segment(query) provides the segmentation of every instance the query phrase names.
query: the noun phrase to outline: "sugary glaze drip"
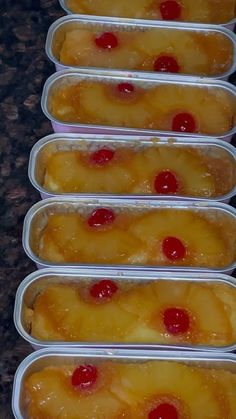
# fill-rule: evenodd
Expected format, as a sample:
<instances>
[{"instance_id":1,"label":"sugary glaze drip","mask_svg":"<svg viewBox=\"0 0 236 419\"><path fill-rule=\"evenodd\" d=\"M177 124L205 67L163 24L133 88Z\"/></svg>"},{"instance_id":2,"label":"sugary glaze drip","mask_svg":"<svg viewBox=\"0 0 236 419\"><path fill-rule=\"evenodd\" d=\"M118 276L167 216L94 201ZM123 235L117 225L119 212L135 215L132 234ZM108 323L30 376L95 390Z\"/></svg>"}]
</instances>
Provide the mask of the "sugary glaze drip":
<instances>
[{"instance_id":1,"label":"sugary glaze drip","mask_svg":"<svg viewBox=\"0 0 236 419\"><path fill-rule=\"evenodd\" d=\"M26 306L25 321L29 326L31 335L38 340L90 342L103 342L150 343L225 346L231 344L236 341L236 290L226 285L213 284L209 285L197 283L183 282L158 281L135 285L129 283L115 282L108 279L78 285L66 284L51 285L45 288L35 299L32 308Z\"/></svg>"},{"instance_id":2,"label":"sugary glaze drip","mask_svg":"<svg viewBox=\"0 0 236 419\"><path fill-rule=\"evenodd\" d=\"M205 23L227 23L235 17L235 0L175 0L171 1L161 0L131 0L133 1L120 0L116 2L111 2L108 0L98 0L94 1L84 0L65 0L67 7L74 12L78 13L105 16L113 16L139 18L161 20L181 21Z\"/></svg>"},{"instance_id":3,"label":"sugary glaze drip","mask_svg":"<svg viewBox=\"0 0 236 419\"><path fill-rule=\"evenodd\" d=\"M213 33L203 34L199 32L183 32L175 30L152 29L148 30L130 31L102 32L102 28L94 29L73 28L68 30L65 35L64 41L57 44L56 38L53 47L60 62L66 65L81 66L85 66L152 71L174 73L180 73L203 76L218 76L228 71L232 64L233 60L233 46L231 41L224 35Z\"/></svg>"},{"instance_id":4,"label":"sugary glaze drip","mask_svg":"<svg viewBox=\"0 0 236 419\"><path fill-rule=\"evenodd\" d=\"M196 366L189 366L175 362L161 361L150 361L135 363L121 363L109 361L104 361L96 364L88 364L52 366L47 367L33 374L26 378L24 388L24 395L29 419L54 419L58 417L74 419L119 419L123 418L132 419L153 419L159 416L154 416L152 412L171 412L172 416L161 416L162 419L207 419L211 418L218 419L235 419L236 405L235 399L236 385L236 375L222 369L206 369ZM84 388L76 384L84 382L90 386Z\"/></svg>"},{"instance_id":5,"label":"sugary glaze drip","mask_svg":"<svg viewBox=\"0 0 236 419\"><path fill-rule=\"evenodd\" d=\"M49 93L48 104L49 110L53 117L62 122L112 126L167 131L172 131L176 129L180 132L200 133L210 135L222 135L231 130L234 124L234 107L232 97L225 91L214 88L178 85L164 84L146 88L142 88L130 83L131 87L122 92L118 84L112 84L96 81L89 81L83 80L76 82L65 80L52 87Z\"/></svg>"},{"instance_id":6,"label":"sugary glaze drip","mask_svg":"<svg viewBox=\"0 0 236 419\"><path fill-rule=\"evenodd\" d=\"M223 196L233 189L235 182L235 173L233 161L223 152L214 154L209 149L209 153L204 153L201 148L166 146L155 146L146 148L122 147L114 149L106 145L91 150L51 151L45 149L45 163L44 178L41 184L49 191L63 193L101 193L124 194L146 194L175 195L201 197L212 197Z\"/></svg>"},{"instance_id":7,"label":"sugary glaze drip","mask_svg":"<svg viewBox=\"0 0 236 419\"><path fill-rule=\"evenodd\" d=\"M163 265L195 266L216 268L229 266L235 259L235 225L224 215L209 218L206 214L191 210L165 209L148 210L139 212L123 210L115 210L100 207L85 213L58 213L49 215L46 226L40 234L38 246L38 256L44 260L52 262L91 263L100 264L112 264ZM165 242L169 237L180 243L185 248L184 255L181 251L181 257L174 258L170 257L170 253L176 250L172 239L169 243L169 251L166 250Z\"/></svg>"}]
</instances>

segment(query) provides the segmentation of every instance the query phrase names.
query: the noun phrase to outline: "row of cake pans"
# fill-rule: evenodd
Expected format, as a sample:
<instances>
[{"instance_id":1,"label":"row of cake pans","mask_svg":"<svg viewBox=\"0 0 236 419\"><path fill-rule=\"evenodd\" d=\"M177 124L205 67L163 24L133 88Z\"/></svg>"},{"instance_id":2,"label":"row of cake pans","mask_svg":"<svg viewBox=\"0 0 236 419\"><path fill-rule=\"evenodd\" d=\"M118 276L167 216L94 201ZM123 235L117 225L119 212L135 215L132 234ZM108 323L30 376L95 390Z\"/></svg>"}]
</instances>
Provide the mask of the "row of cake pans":
<instances>
[{"instance_id":1,"label":"row of cake pans","mask_svg":"<svg viewBox=\"0 0 236 419\"><path fill-rule=\"evenodd\" d=\"M68 0L59 0L59 2L61 6L66 13L70 15L74 13L71 8L69 4ZM234 18L227 22L222 22L221 26L223 26L233 31L236 22L236 18ZM87 18L91 15L86 14L81 16L85 16L83 17ZM192 23L188 22L186 23L190 24ZM119 20L121 17L122 16L119 16Z\"/></svg>"},{"instance_id":2,"label":"row of cake pans","mask_svg":"<svg viewBox=\"0 0 236 419\"><path fill-rule=\"evenodd\" d=\"M48 348L29 355L21 364L16 372L13 389L12 409L16 419L22 419L26 418L25 396L22 383L32 374L52 365L58 366L65 365L95 364L101 361L105 361L135 363L143 363L149 361L167 361L184 364L190 366L199 366L203 368L223 369L232 373L236 374L236 356L232 354L213 353L189 353L182 351L152 351L116 349L94 349L90 348L86 349L61 348Z\"/></svg>"},{"instance_id":3,"label":"row of cake pans","mask_svg":"<svg viewBox=\"0 0 236 419\"><path fill-rule=\"evenodd\" d=\"M192 35L200 34L206 37L209 35L218 37L219 36L228 41L232 48L233 53L231 65L227 71L219 68L219 74L214 76L208 75L210 78L227 80L232 73L236 70L236 35L228 29L214 25L193 24L174 22L160 22L137 19L120 19L108 17L85 16L77 15L73 15L63 17L55 21L50 27L47 35L45 48L47 56L55 65L56 71L65 70L67 67L79 69L85 69L81 66L63 64L60 58L60 52L65 38L71 31L80 30L94 31L98 33L111 31L114 33L130 34L132 32L139 32L156 31L156 40L157 46L159 32L168 36L176 33ZM103 66L112 68L107 59ZM188 75L199 76L199 70L192 74L188 73ZM172 46L171 54L176 55L175 47ZM90 73L91 67L86 66L86 71ZM214 65L217 66L217 58L214 58ZM126 70L127 68L121 68L119 69ZM75 50L75 54L80 52ZM196 43L195 48L199 45Z\"/></svg>"}]
</instances>

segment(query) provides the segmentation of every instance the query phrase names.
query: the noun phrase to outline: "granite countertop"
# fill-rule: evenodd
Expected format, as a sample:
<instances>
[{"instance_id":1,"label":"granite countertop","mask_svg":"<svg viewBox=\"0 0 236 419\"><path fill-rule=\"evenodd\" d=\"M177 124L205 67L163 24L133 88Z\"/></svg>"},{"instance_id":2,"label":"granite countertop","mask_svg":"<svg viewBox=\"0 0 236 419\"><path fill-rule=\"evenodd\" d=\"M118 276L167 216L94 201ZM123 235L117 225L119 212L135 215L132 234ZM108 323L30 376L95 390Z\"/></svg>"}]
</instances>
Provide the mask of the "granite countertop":
<instances>
[{"instance_id":1,"label":"granite countertop","mask_svg":"<svg viewBox=\"0 0 236 419\"><path fill-rule=\"evenodd\" d=\"M12 418L11 405L12 380L17 367L24 357L31 352L31 347L20 338L15 329L12 318L13 314L14 300L16 289L25 276L35 270L35 266L26 256L22 248L21 240L23 219L28 209L40 198L38 193L32 187L27 176L28 159L30 150L37 140L52 132L50 124L41 112L40 99L43 84L47 77L54 71L54 67L48 60L44 51L44 47L47 30L52 22L64 14L57 0L23 0L16 2L12 0L5 0L6 9L2 11L0 29L1 33L0 54L3 64L3 70L0 76L1 118L0 133L0 168L1 172L0 185L0 220L1 230L0 253L0 282L1 332L2 352L0 360L0 372L1 376L0 393L1 400L0 411L0 417L7 419Z\"/></svg>"}]
</instances>

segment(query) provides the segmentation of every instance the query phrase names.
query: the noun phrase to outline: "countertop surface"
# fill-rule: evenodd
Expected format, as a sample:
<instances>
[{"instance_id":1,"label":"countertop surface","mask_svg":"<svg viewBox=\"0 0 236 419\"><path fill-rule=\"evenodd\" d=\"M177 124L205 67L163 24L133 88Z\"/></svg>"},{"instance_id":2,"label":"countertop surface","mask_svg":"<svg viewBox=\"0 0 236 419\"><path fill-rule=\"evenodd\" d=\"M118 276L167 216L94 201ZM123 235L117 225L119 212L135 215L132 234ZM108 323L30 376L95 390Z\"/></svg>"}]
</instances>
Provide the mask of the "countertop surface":
<instances>
[{"instance_id":1,"label":"countertop surface","mask_svg":"<svg viewBox=\"0 0 236 419\"><path fill-rule=\"evenodd\" d=\"M14 327L12 316L16 289L25 276L35 270L35 266L26 256L22 248L21 240L23 219L28 209L39 199L39 195L32 187L27 176L28 159L30 150L37 140L52 132L50 124L41 112L40 100L43 83L54 70L54 66L50 64L45 54L44 47L47 31L51 23L64 14L57 0L25 0L17 1L5 0L5 10L1 13L0 34L0 58L3 70L0 74L0 108L1 112L0 131L0 223L1 227L0 250L0 298L1 320L0 324L1 338L1 345L0 372L1 376L0 389L0 419L12 418L11 407L11 397L13 376L17 367L23 358L31 352L31 347L19 337Z\"/></svg>"}]
</instances>

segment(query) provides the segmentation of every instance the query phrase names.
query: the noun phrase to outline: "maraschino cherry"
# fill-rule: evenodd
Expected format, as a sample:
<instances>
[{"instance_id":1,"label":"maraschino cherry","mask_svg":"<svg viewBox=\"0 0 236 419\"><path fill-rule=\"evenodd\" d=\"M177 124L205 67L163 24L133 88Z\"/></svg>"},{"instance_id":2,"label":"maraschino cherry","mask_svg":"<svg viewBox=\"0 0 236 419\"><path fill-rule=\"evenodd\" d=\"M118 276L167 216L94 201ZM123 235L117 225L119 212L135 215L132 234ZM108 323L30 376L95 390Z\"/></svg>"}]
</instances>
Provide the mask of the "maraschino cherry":
<instances>
[{"instance_id":1,"label":"maraschino cherry","mask_svg":"<svg viewBox=\"0 0 236 419\"><path fill-rule=\"evenodd\" d=\"M178 191L179 187L178 182L176 177L171 171L167 170L163 170L155 177L155 181L154 183L155 189L158 194L174 194Z\"/></svg>"},{"instance_id":2,"label":"maraschino cherry","mask_svg":"<svg viewBox=\"0 0 236 419\"><path fill-rule=\"evenodd\" d=\"M176 335L186 333L189 329L190 325L190 321L188 313L185 309L177 308L169 308L164 311L163 317L163 321L167 331L171 334Z\"/></svg>"},{"instance_id":3,"label":"maraschino cherry","mask_svg":"<svg viewBox=\"0 0 236 419\"><path fill-rule=\"evenodd\" d=\"M100 149L91 154L90 159L90 161L94 164L99 166L103 166L110 162L113 158L115 153L113 150L107 148L103 148L101 149Z\"/></svg>"},{"instance_id":4,"label":"maraschino cherry","mask_svg":"<svg viewBox=\"0 0 236 419\"><path fill-rule=\"evenodd\" d=\"M105 208L99 208L95 210L94 210L88 219L88 223L90 227L98 227L106 225L108 225L114 222L115 218L115 215L113 211L109 209Z\"/></svg>"},{"instance_id":5,"label":"maraschino cherry","mask_svg":"<svg viewBox=\"0 0 236 419\"><path fill-rule=\"evenodd\" d=\"M74 371L71 378L71 382L74 387L79 389L82 390L88 390L92 388L96 382L97 380L98 375L97 368L93 365L82 365L78 367L74 370Z\"/></svg>"},{"instance_id":6,"label":"maraschino cherry","mask_svg":"<svg viewBox=\"0 0 236 419\"><path fill-rule=\"evenodd\" d=\"M179 416L177 410L174 405L167 403L161 403L154 409L149 413L148 418L149 419L179 419Z\"/></svg>"},{"instance_id":7,"label":"maraschino cherry","mask_svg":"<svg viewBox=\"0 0 236 419\"><path fill-rule=\"evenodd\" d=\"M196 123L194 117L189 113L188 113L182 112L184 113L179 113L174 116L172 123L172 130L176 132L180 132L184 133L186 132L188 133L192 133L196 132Z\"/></svg>"},{"instance_id":8,"label":"maraschino cherry","mask_svg":"<svg viewBox=\"0 0 236 419\"><path fill-rule=\"evenodd\" d=\"M106 49L110 50L117 47L118 45L118 40L116 36L116 35L111 32L105 32L95 38L95 42L98 47L104 49Z\"/></svg>"},{"instance_id":9,"label":"maraschino cherry","mask_svg":"<svg viewBox=\"0 0 236 419\"><path fill-rule=\"evenodd\" d=\"M180 18L181 14L181 6L178 1L172 0L169 0L161 2L160 7L160 12L163 20L171 20L169 21L177 20Z\"/></svg>"},{"instance_id":10,"label":"maraschino cherry","mask_svg":"<svg viewBox=\"0 0 236 419\"><path fill-rule=\"evenodd\" d=\"M175 237L170 237L165 238L162 243L162 250L164 254L168 259L172 261L177 261L185 258L186 253L186 249L182 241Z\"/></svg>"},{"instance_id":11,"label":"maraschino cherry","mask_svg":"<svg viewBox=\"0 0 236 419\"><path fill-rule=\"evenodd\" d=\"M107 279L104 279L94 284L90 289L90 295L94 298L100 300L109 299L117 292L118 288L115 282L111 280Z\"/></svg>"},{"instance_id":12,"label":"maraschino cherry","mask_svg":"<svg viewBox=\"0 0 236 419\"><path fill-rule=\"evenodd\" d=\"M179 65L177 61L174 57L170 56L168 56L162 55L164 56L159 56L155 61L153 65L153 67L154 71L158 72L175 73L179 73L180 69Z\"/></svg>"},{"instance_id":13,"label":"maraschino cherry","mask_svg":"<svg viewBox=\"0 0 236 419\"><path fill-rule=\"evenodd\" d=\"M119 83L117 86L117 88L118 92L125 95L129 95L133 93L134 92L134 88L133 84L126 82L122 82L124 83Z\"/></svg>"}]
</instances>

